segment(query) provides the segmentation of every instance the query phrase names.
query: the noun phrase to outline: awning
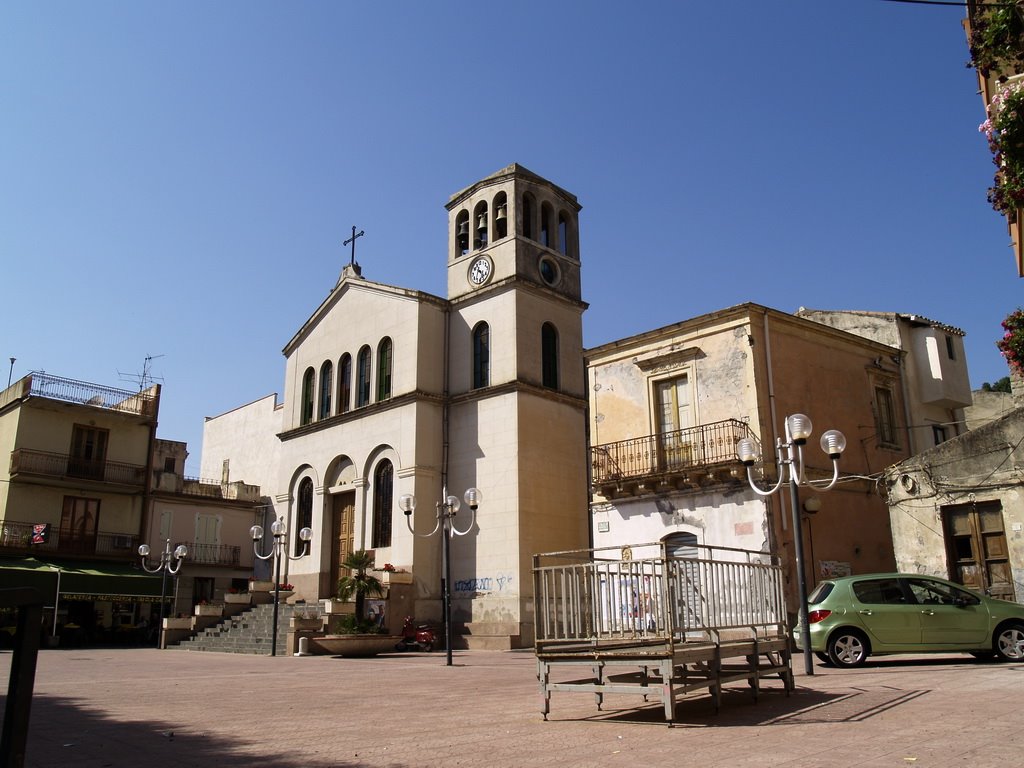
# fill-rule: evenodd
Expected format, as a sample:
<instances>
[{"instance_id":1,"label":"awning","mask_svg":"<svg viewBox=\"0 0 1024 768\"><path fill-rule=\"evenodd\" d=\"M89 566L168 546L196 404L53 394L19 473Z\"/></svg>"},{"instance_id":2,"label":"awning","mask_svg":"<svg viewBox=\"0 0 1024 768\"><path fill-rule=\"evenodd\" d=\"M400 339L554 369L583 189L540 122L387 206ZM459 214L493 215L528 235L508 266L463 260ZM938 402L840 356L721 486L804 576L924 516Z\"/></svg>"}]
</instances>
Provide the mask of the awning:
<instances>
[{"instance_id":1,"label":"awning","mask_svg":"<svg viewBox=\"0 0 1024 768\"><path fill-rule=\"evenodd\" d=\"M102 563L25 557L21 558L0 558L0 587L31 587L37 589L48 604L52 605L57 587L57 574L60 570L60 600L79 600L125 602L159 602L161 591L161 575L152 575L135 566L116 563Z\"/></svg>"}]
</instances>

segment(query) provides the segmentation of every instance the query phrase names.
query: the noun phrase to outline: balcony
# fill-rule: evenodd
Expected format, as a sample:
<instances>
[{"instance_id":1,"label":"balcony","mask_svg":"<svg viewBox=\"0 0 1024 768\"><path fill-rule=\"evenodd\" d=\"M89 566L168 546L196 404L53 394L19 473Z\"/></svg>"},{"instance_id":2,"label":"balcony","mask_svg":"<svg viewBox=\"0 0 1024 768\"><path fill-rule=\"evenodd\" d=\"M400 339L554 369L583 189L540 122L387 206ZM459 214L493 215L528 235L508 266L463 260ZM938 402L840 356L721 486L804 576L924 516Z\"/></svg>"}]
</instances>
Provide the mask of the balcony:
<instances>
[{"instance_id":1,"label":"balcony","mask_svg":"<svg viewBox=\"0 0 1024 768\"><path fill-rule=\"evenodd\" d=\"M199 564L235 567L240 567L240 546L193 542L178 542L184 544L188 549L187 562Z\"/></svg>"},{"instance_id":2,"label":"balcony","mask_svg":"<svg viewBox=\"0 0 1024 768\"><path fill-rule=\"evenodd\" d=\"M33 372L0 393L0 407L21 398L36 397L109 410L150 418L155 418L157 409L157 386L141 392L123 390L55 376L40 372Z\"/></svg>"},{"instance_id":3,"label":"balcony","mask_svg":"<svg viewBox=\"0 0 1024 768\"><path fill-rule=\"evenodd\" d=\"M26 449L17 449L11 453L10 473L12 477L20 475L32 475L55 479L87 480L140 487L144 485L145 466L111 461L99 461L77 458L69 455Z\"/></svg>"},{"instance_id":4,"label":"balcony","mask_svg":"<svg viewBox=\"0 0 1024 768\"><path fill-rule=\"evenodd\" d=\"M741 467L736 455L736 443L743 438L757 440L746 423L735 418L684 429L591 447L592 483L595 489L607 498L634 496L671 489L682 490L727 482L735 476L731 473Z\"/></svg>"},{"instance_id":5,"label":"balcony","mask_svg":"<svg viewBox=\"0 0 1024 768\"><path fill-rule=\"evenodd\" d=\"M83 533L60 529L56 523L52 526L48 542L41 544L31 544L33 523L9 520L0 520L0 549L25 553L55 555L72 555L135 558L138 544L138 535L129 533L101 532Z\"/></svg>"}]
</instances>

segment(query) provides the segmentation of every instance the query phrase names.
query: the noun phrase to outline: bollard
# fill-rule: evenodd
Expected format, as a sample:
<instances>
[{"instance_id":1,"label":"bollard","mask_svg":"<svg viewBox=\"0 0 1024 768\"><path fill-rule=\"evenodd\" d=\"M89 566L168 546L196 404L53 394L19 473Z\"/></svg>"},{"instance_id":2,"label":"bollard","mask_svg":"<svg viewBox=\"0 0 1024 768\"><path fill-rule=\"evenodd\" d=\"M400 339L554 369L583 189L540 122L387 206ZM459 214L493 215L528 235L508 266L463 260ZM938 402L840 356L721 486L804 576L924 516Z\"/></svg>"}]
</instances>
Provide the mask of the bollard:
<instances>
[{"instance_id":1,"label":"bollard","mask_svg":"<svg viewBox=\"0 0 1024 768\"><path fill-rule=\"evenodd\" d=\"M298 638L298 651L293 655L298 657L307 656L311 655L308 650L308 644L309 638L304 636Z\"/></svg>"}]
</instances>

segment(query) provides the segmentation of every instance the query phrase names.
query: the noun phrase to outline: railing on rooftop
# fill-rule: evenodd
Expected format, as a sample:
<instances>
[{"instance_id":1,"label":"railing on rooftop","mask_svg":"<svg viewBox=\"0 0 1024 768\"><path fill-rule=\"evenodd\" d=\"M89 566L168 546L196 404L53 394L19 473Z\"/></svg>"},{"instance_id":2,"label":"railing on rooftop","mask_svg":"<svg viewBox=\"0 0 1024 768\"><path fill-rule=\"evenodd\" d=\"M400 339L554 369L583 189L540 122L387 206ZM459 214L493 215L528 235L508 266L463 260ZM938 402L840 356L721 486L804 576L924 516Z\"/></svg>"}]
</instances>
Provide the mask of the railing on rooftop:
<instances>
[{"instance_id":1,"label":"railing on rooftop","mask_svg":"<svg viewBox=\"0 0 1024 768\"><path fill-rule=\"evenodd\" d=\"M98 461L76 457L70 455L20 448L11 453L10 474L13 476L19 474L30 474L56 478L70 478L139 486L144 485L145 466L113 461Z\"/></svg>"},{"instance_id":2,"label":"railing on rooftop","mask_svg":"<svg viewBox=\"0 0 1024 768\"><path fill-rule=\"evenodd\" d=\"M757 440L746 423L735 418L665 433L650 435L591 447L592 478L594 485L618 480L639 478L667 474L736 461L736 444L740 439L747 438Z\"/></svg>"},{"instance_id":3,"label":"railing on rooftop","mask_svg":"<svg viewBox=\"0 0 1024 768\"><path fill-rule=\"evenodd\" d=\"M156 416L156 403L155 386L139 393L55 376L41 372L32 372L0 393L0 407L26 396L37 397L150 417Z\"/></svg>"}]
</instances>

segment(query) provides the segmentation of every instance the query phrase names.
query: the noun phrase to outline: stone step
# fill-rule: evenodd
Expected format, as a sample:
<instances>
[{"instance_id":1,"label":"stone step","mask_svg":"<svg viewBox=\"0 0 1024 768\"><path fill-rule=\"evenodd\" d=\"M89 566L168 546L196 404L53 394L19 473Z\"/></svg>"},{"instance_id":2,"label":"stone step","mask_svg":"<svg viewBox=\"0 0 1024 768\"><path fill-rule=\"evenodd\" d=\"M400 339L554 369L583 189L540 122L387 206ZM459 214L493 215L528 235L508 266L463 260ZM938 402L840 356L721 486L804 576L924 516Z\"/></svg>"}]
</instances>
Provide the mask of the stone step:
<instances>
[{"instance_id":1,"label":"stone step","mask_svg":"<svg viewBox=\"0 0 1024 768\"><path fill-rule=\"evenodd\" d=\"M189 639L167 647L182 650L206 652L269 654L271 650L273 630L273 604L261 604L233 616L205 629ZM293 606L281 604L279 608L277 641L278 653L286 646L289 621L294 611Z\"/></svg>"}]
</instances>

